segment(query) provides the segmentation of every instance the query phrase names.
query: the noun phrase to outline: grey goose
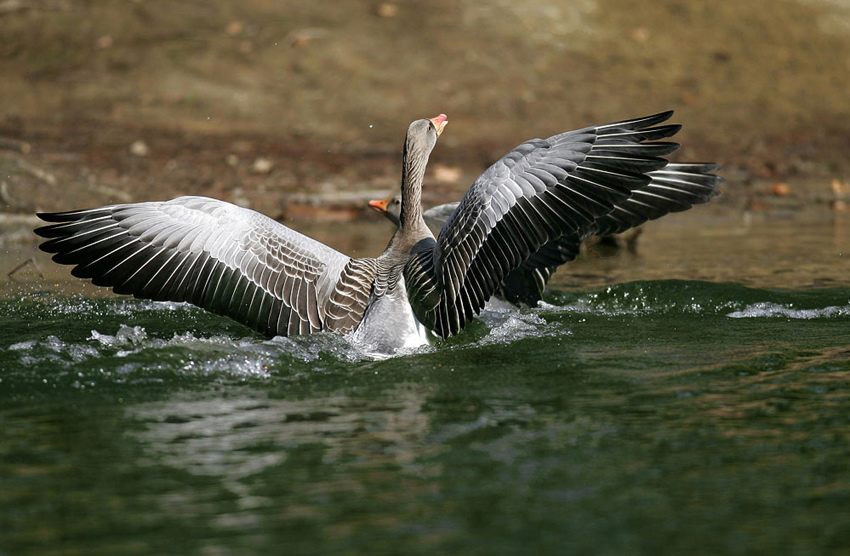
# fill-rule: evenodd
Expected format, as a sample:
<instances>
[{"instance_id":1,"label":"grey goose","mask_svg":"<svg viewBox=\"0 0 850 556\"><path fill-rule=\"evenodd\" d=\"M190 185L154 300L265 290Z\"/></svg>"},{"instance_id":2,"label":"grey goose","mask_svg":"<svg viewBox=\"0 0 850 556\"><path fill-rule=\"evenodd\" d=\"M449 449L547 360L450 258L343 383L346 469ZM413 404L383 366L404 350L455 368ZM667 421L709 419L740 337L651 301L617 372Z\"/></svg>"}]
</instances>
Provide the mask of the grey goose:
<instances>
[{"instance_id":1,"label":"grey goose","mask_svg":"<svg viewBox=\"0 0 850 556\"><path fill-rule=\"evenodd\" d=\"M432 207L423 211L423 218L427 226L431 229L432 233L438 234L448 218L457 207L460 202L451 202ZM398 226L400 221L401 201L401 195L395 195L382 200L373 200L369 201L368 205L386 217L389 221Z\"/></svg>"},{"instance_id":2,"label":"grey goose","mask_svg":"<svg viewBox=\"0 0 850 556\"><path fill-rule=\"evenodd\" d=\"M720 168L720 164L706 163L669 163L662 169L646 173L652 179L647 185L633 190L631 196L621 203L616 205L610 213L597 219L593 225L550 241L541 250L553 258L536 257L528 259L510 272L500 287L494 294L498 299L514 305L535 306L542 296L549 280L560 265L571 261L578 257L581 241L593 235L604 237L625 232L650 220L656 219L669 213L687 210L694 205L706 203L720 192L715 188L723 179L712 173ZM456 210L460 202L452 202L431 207L423 212L423 220L433 232L439 234L451 214ZM401 195L396 195L386 199L369 201L369 206L381 213L397 227L400 221Z\"/></svg>"},{"instance_id":3,"label":"grey goose","mask_svg":"<svg viewBox=\"0 0 850 556\"><path fill-rule=\"evenodd\" d=\"M444 115L411 122L404 141L399 224L384 252L376 258L351 258L254 211L211 198L183 196L169 201L133 203L37 215L49 224L34 231L47 240L40 245L57 263L73 265L72 274L119 293L154 300L187 302L234 319L269 335L300 335L329 330L345 334L374 353L388 354L429 341L426 331L443 338L459 333L517 268L553 268L575 255L562 247L585 233L602 233L654 215L689 207L694 197L676 186L681 180L703 190L705 200L716 193L717 177L701 170L685 180L676 173L654 191L642 192L668 164L666 157L680 146L667 140L682 126L663 124L673 113L665 113L581 129L524 142L492 165L473 184L435 238L423 220L421 189L428 159L447 121Z\"/></svg>"}]
</instances>

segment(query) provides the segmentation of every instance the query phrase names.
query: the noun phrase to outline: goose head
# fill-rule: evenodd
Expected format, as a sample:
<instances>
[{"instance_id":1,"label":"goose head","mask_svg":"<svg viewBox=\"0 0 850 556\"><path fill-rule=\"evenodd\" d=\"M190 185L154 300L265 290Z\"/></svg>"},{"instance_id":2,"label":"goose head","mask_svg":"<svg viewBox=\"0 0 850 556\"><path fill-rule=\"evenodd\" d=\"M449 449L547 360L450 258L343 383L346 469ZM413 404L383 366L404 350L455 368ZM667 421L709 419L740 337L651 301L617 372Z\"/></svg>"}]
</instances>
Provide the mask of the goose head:
<instances>
[{"instance_id":1,"label":"goose head","mask_svg":"<svg viewBox=\"0 0 850 556\"><path fill-rule=\"evenodd\" d=\"M441 114L432 118L416 120L410 124L406 135L404 148L405 166L405 170L410 166L415 169L421 165L423 170L430 154L436 144L437 139L441 134L448 122L446 115Z\"/></svg>"},{"instance_id":2,"label":"goose head","mask_svg":"<svg viewBox=\"0 0 850 556\"><path fill-rule=\"evenodd\" d=\"M375 210L381 213L394 224L397 226L400 222L401 204L401 198L400 194L395 196L380 200L369 200L368 205Z\"/></svg>"}]
</instances>

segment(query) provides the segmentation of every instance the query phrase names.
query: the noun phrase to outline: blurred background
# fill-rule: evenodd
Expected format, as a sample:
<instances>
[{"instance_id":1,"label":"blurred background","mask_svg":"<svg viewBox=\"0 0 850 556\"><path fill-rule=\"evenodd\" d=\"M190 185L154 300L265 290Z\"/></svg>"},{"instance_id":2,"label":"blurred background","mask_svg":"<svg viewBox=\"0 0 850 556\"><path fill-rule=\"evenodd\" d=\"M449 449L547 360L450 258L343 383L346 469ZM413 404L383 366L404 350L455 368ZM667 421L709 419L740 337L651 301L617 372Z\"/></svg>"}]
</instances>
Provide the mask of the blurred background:
<instances>
[{"instance_id":1,"label":"blurred background","mask_svg":"<svg viewBox=\"0 0 850 556\"><path fill-rule=\"evenodd\" d=\"M850 102L850 0L0 0L0 554L73 555L409 554L764 554L847 555L850 544ZM374 362L335 335L266 341L229 319L179 305L110 298L37 250L34 213L198 194L257 209L352 256L378 255L392 230L365 202L398 192L403 137L411 120L446 113L450 121L431 158L425 184L425 205L458 200L482 170L525 139L671 109L683 127L675 160L723 162L723 195L711 203L643 226L636 253L616 245L617 256L583 256L557 273L541 309L485 313L463 333L425 352Z\"/></svg>"},{"instance_id":2,"label":"blurred background","mask_svg":"<svg viewBox=\"0 0 850 556\"><path fill-rule=\"evenodd\" d=\"M792 214L814 207L843 211L850 177L850 0L543 0L525 3L508 0L287 1L267 0L0 0L0 209L9 214L195 194L210 195L248 206L280 219L320 221L370 217L365 200L398 191L401 142L409 121L446 112L451 122L432 158L425 199L428 204L459 199L481 170L524 139L675 108L674 121L686 126L677 138L685 144L675 159L722 161L727 182L724 197L710 209Z\"/></svg>"}]
</instances>

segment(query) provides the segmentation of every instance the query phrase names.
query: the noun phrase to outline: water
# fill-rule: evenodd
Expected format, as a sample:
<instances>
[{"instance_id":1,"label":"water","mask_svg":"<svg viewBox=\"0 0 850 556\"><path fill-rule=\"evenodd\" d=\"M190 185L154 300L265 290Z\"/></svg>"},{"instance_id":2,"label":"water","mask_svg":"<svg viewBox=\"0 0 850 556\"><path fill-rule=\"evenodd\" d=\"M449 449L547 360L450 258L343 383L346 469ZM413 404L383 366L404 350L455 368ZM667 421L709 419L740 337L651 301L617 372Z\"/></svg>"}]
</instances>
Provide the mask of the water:
<instances>
[{"instance_id":1,"label":"water","mask_svg":"<svg viewBox=\"0 0 850 556\"><path fill-rule=\"evenodd\" d=\"M817 226L784 232L786 223L775 223L733 241L693 233L690 247L677 247L682 231L674 225L647 236L640 258L590 259L563 276L540 309L486 313L460 335L413 354L374 362L335 335L268 340L235 323L187 306L99 296L68 281L33 279L9 289L0 301L0 548L2 554L712 554L846 554L850 539L850 287L843 250L847 237ZM797 234L802 245L815 245L804 262L786 261L782 233ZM722 257L699 246L721 244ZM630 269L634 279L618 281Z\"/></svg>"}]
</instances>

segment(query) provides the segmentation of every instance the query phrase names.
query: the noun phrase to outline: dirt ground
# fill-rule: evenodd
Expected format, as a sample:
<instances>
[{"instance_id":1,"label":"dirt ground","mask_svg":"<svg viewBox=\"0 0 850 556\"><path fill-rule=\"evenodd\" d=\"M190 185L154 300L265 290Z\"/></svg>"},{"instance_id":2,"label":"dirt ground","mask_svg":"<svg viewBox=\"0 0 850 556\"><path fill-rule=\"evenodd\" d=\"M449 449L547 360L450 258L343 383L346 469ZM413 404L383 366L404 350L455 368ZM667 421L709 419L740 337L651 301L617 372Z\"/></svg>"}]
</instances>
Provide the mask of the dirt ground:
<instances>
[{"instance_id":1,"label":"dirt ground","mask_svg":"<svg viewBox=\"0 0 850 556\"><path fill-rule=\"evenodd\" d=\"M0 0L0 211L18 214L201 193L255 208L277 218L344 219L365 215L364 201L398 189L401 139L410 120L446 112L451 122L431 160L425 202L457 200L483 168L524 139L673 108L684 127L678 159L722 161L727 182L720 206L731 210L794 211L813 206L842 208L850 193L850 0L570 0L521 3L505 0L308 1L242 0Z\"/></svg>"}]
</instances>

